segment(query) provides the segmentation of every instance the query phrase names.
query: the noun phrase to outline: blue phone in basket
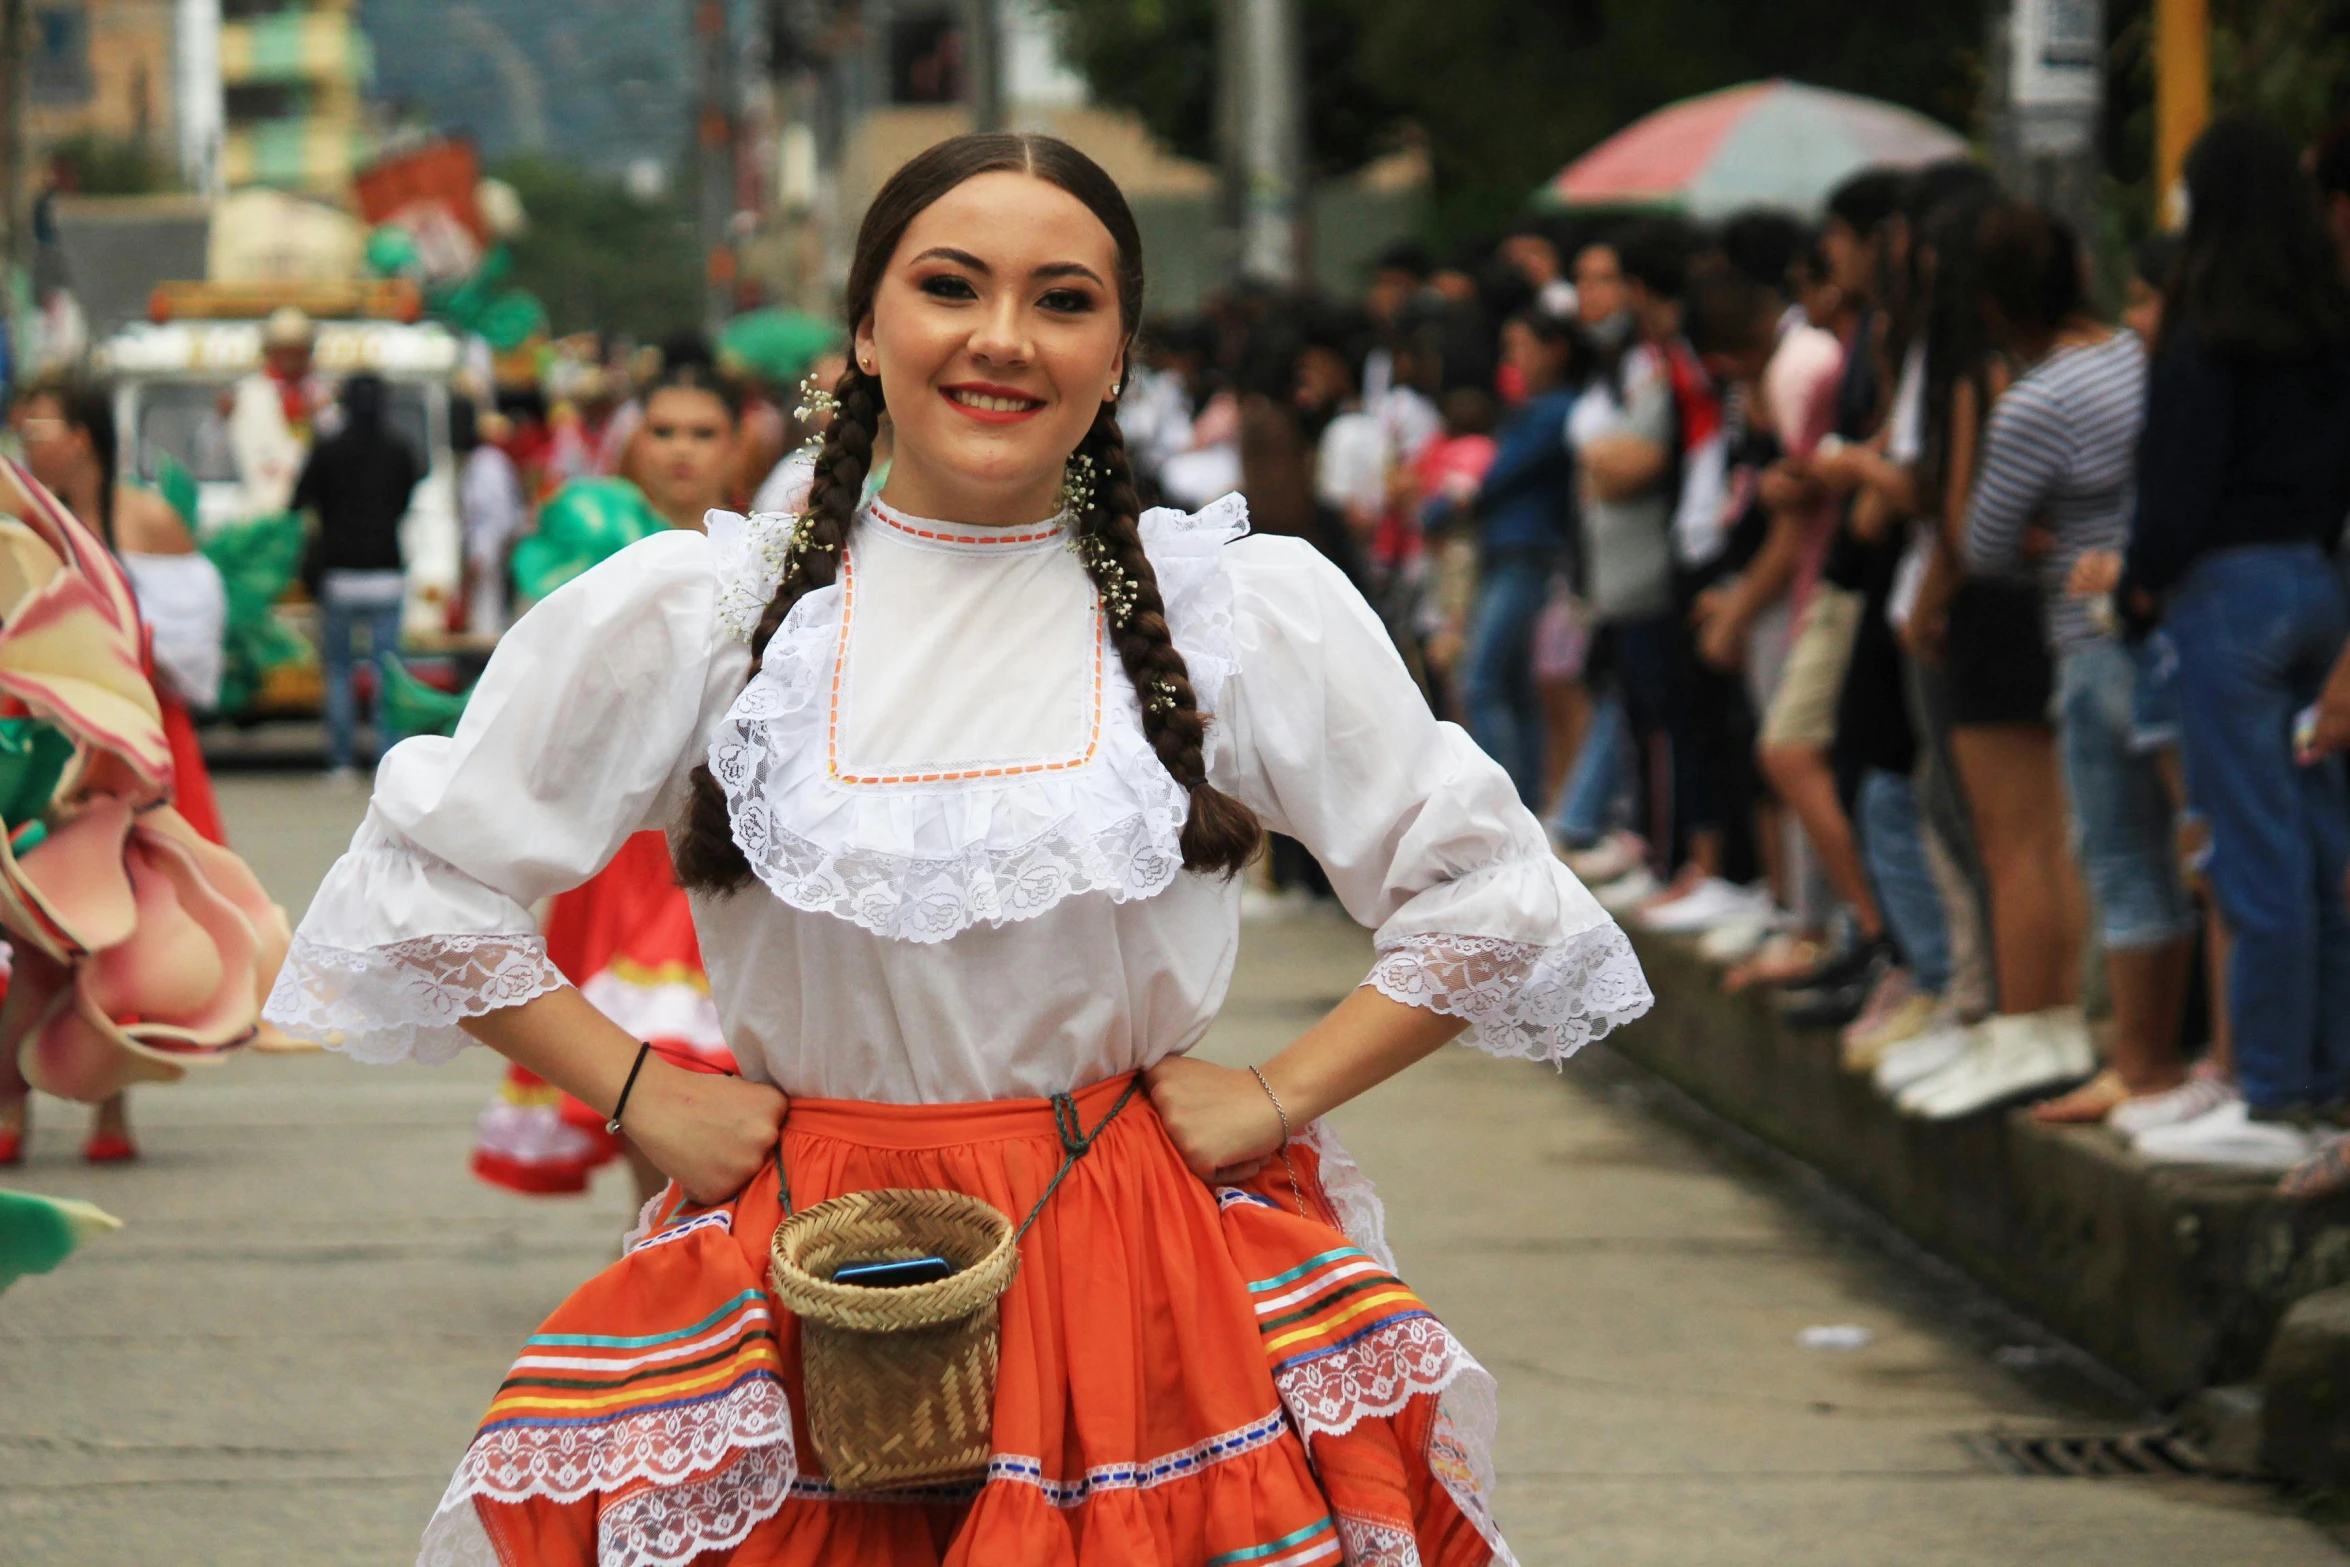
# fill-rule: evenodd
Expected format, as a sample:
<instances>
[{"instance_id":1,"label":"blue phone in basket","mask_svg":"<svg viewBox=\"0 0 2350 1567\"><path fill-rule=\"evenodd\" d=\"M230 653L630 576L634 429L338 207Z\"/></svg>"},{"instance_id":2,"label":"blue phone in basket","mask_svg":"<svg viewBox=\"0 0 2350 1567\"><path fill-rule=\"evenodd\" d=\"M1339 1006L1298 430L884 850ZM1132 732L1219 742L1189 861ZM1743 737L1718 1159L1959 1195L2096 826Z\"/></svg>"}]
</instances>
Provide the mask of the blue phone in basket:
<instances>
[{"instance_id":1,"label":"blue phone in basket","mask_svg":"<svg viewBox=\"0 0 2350 1567\"><path fill-rule=\"evenodd\" d=\"M870 1288L897 1288L936 1282L950 1277L956 1270L946 1259L933 1255L904 1260L849 1264L839 1267L832 1276L832 1282Z\"/></svg>"}]
</instances>

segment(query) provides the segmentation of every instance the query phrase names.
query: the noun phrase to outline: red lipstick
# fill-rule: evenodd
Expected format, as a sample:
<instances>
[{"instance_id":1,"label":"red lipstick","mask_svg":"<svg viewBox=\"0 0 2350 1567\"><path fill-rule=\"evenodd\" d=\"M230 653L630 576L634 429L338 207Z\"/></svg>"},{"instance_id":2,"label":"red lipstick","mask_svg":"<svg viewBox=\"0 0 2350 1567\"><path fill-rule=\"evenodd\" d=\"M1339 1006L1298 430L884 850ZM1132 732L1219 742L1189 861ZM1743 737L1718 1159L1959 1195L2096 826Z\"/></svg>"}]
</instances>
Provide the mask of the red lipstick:
<instances>
[{"instance_id":1,"label":"red lipstick","mask_svg":"<svg viewBox=\"0 0 2350 1567\"><path fill-rule=\"evenodd\" d=\"M1036 415L1046 406L1044 401L1019 388L981 382L962 382L941 388L941 396L957 411L980 422L999 425L1022 422ZM1019 402L1022 406L1010 409L977 407L958 398L956 394Z\"/></svg>"}]
</instances>

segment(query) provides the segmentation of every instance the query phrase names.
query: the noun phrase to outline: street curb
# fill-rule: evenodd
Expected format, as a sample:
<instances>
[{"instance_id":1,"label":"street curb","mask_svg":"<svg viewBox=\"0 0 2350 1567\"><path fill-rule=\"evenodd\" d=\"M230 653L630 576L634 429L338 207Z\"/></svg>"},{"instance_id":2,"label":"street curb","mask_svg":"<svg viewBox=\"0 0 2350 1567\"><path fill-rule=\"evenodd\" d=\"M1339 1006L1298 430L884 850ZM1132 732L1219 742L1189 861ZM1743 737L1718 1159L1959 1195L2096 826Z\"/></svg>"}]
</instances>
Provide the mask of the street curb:
<instances>
[{"instance_id":1,"label":"street curb","mask_svg":"<svg viewBox=\"0 0 2350 1567\"><path fill-rule=\"evenodd\" d=\"M1609 1045L1722 1116L1813 1166L1908 1234L2142 1387L2169 1406L2206 1387L2258 1379L2284 1317L2299 1301L2350 1281L2350 1196L2308 1205L2278 1202L2271 1177L2218 1170L2148 1166L2105 1129L2045 1127L2014 1111L1937 1124L1900 1116L1864 1077L1842 1071L1833 1032L1791 1028L1759 997L1727 995L1688 940L1632 933L1657 1001L1647 1018L1610 1036ZM2272 1418L2266 1454L2271 1467L2314 1484L2350 1479L2350 1396L2281 1432ZM2328 1334L2326 1354L2350 1376L2350 1310L2313 1313L2296 1322L2295 1350L2278 1369L2310 1363L2313 1332Z\"/></svg>"}]
</instances>

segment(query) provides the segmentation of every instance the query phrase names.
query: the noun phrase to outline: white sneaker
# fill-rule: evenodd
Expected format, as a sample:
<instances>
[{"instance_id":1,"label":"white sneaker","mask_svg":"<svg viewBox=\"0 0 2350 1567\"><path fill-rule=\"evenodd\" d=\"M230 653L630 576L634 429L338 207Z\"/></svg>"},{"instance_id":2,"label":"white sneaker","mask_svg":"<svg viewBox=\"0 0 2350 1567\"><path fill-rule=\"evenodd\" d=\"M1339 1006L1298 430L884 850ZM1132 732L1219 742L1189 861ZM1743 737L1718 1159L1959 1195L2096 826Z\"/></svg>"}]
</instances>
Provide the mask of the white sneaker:
<instances>
[{"instance_id":1,"label":"white sneaker","mask_svg":"<svg viewBox=\"0 0 2350 1567\"><path fill-rule=\"evenodd\" d=\"M1638 834L1618 830L1589 849L1567 851L1562 857L1570 870L1589 887L1617 880L1646 862L1647 844Z\"/></svg>"},{"instance_id":2,"label":"white sneaker","mask_svg":"<svg viewBox=\"0 0 2350 1567\"><path fill-rule=\"evenodd\" d=\"M1643 865L1636 868L1615 880L1593 888L1594 898L1611 914L1627 914L1662 889L1662 883Z\"/></svg>"},{"instance_id":3,"label":"white sneaker","mask_svg":"<svg viewBox=\"0 0 2350 1567\"><path fill-rule=\"evenodd\" d=\"M1929 1120L1956 1120L2010 1099L2080 1080L2096 1069L2096 1057L2085 1028L2075 1029L2058 1008L2058 1014L2002 1015L1988 1019L1975 1045L1945 1072L1911 1088L1900 1098L1903 1109Z\"/></svg>"},{"instance_id":4,"label":"white sneaker","mask_svg":"<svg viewBox=\"0 0 2350 1567\"><path fill-rule=\"evenodd\" d=\"M1717 878L1708 877L1682 896L1636 916L1644 927L1662 933L1700 933L1729 919L1769 909L1768 894Z\"/></svg>"},{"instance_id":5,"label":"white sneaker","mask_svg":"<svg viewBox=\"0 0 2350 1567\"><path fill-rule=\"evenodd\" d=\"M1953 1016L1948 1016L1923 1032L1886 1049L1873 1072L1873 1081L1879 1093L1897 1099L1904 1091L1940 1073L1955 1063L1966 1051L1980 1025L1970 1025Z\"/></svg>"},{"instance_id":6,"label":"white sneaker","mask_svg":"<svg viewBox=\"0 0 2350 1567\"><path fill-rule=\"evenodd\" d=\"M2159 1128L2177 1126L2205 1115L2240 1097L2233 1084L2218 1076L2195 1075L2173 1089L2127 1099L2111 1111L2105 1124L2132 1140Z\"/></svg>"},{"instance_id":7,"label":"white sneaker","mask_svg":"<svg viewBox=\"0 0 2350 1567\"><path fill-rule=\"evenodd\" d=\"M2150 1162L2217 1165L2264 1171L2288 1170L2313 1153L2318 1143L2310 1134L2290 1124L2255 1121L2242 1098L2234 1098L2196 1118L2147 1131L2134 1139L2135 1150Z\"/></svg>"},{"instance_id":8,"label":"white sneaker","mask_svg":"<svg viewBox=\"0 0 2350 1567\"><path fill-rule=\"evenodd\" d=\"M1786 926L1787 916L1776 908L1765 908L1732 916L1705 931L1698 941L1698 954L1708 962L1721 965L1735 964L1753 955L1778 931Z\"/></svg>"}]
</instances>

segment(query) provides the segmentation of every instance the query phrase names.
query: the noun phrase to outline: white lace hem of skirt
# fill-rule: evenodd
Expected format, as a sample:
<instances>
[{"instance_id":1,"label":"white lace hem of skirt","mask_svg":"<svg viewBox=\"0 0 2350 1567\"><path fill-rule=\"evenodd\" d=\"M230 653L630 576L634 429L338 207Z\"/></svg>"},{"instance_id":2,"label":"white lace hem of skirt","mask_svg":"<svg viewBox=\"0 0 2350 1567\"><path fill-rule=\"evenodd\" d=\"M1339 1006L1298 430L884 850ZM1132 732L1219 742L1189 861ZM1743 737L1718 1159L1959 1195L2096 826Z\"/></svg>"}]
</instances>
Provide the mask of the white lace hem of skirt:
<instances>
[{"instance_id":1,"label":"white lace hem of skirt","mask_svg":"<svg viewBox=\"0 0 2350 1567\"><path fill-rule=\"evenodd\" d=\"M708 1552L728 1550L742 1543L759 1524L776 1515L792 1493L796 1470L789 1449L750 1450L724 1469L698 1480L641 1490L605 1509L598 1521L598 1560L602 1567L682 1567ZM418 1567L504 1567L470 1496L439 1511L425 1530Z\"/></svg>"},{"instance_id":2,"label":"white lace hem of skirt","mask_svg":"<svg viewBox=\"0 0 2350 1567\"><path fill-rule=\"evenodd\" d=\"M296 1038L328 1046L370 1065L409 1061L435 1065L453 1058L472 1042L460 1021L526 1002L567 983L536 933L501 932L485 934L437 935L357 950L330 946L296 934L262 1016Z\"/></svg>"},{"instance_id":3,"label":"white lace hem of skirt","mask_svg":"<svg viewBox=\"0 0 2350 1567\"><path fill-rule=\"evenodd\" d=\"M648 1487L603 1510L598 1522L600 1567L683 1567L701 1554L738 1545L756 1525L780 1511L798 1474L789 1409L780 1381L758 1377L711 1402L637 1414L572 1430L533 1425L479 1433L458 1466L424 1538L419 1567L494 1567L496 1560L477 1518L477 1498L516 1504L539 1496L563 1503L645 1482Z\"/></svg>"},{"instance_id":4,"label":"white lace hem of skirt","mask_svg":"<svg viewBox=\"0 0 2350 1567\"><path fill-rule=\"evenodd\" d=\"M1627 936L1613 921L1605 921L1548 945L1453 933L1418 934L1383 943L1366 981L1391 1000L1470 1021L1462 1042L1497 1056L1561 1063L1584 1045L1648 1012L1654 998Z\"/></svg>"},{"instance_id":5,"label":"white lace hem of skirt","mask_svg":"<svg viewBox=\"0 0 2350 1567\"><path fill-rule=\"evenodd\" d=\"M1490 1501L1497 1480L1493 1456L1498 1427L1498 1390L1494 1379L1440 1323L1406 1322L1359 1345L1343 1377L1287 1375L1279 1387L1285 1404L1302 1431L1345 1432L1362 1419L1392 1415L1420 1393L1437 1394L1438 1412L1427 1457L1441 1484L1486 1541L1496 1567L1517 1567L1494 1518ZM1326 1121L1316 1120L1298 1139L1318 1154L1320 1183L1347 1239L1392 1274L1401 1274L1386 1238L1384 1206L1374 1186ZM1358 1551L1368 1567L1420 1567L1415 1544L1407 1537L1374 1530L1348 1538L1348 1567L1354 1567Z\"/></svg>"}]
</instances>

